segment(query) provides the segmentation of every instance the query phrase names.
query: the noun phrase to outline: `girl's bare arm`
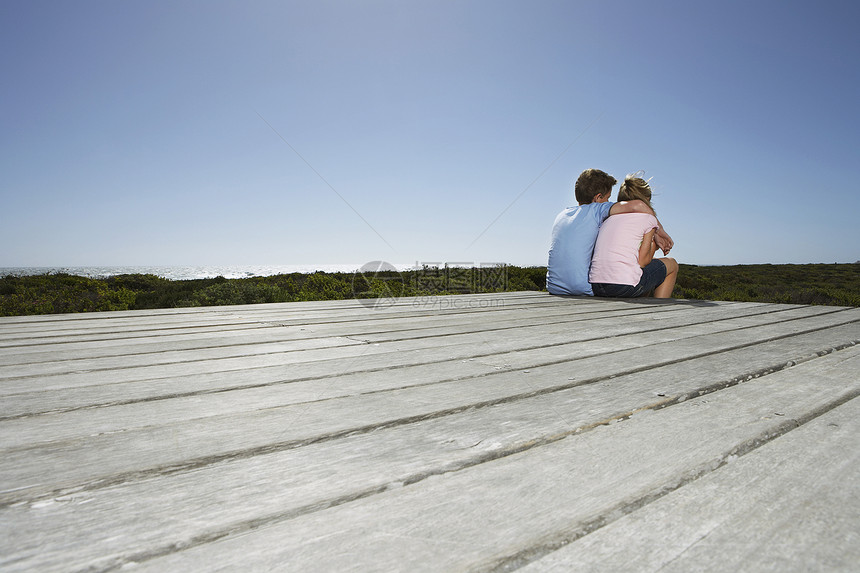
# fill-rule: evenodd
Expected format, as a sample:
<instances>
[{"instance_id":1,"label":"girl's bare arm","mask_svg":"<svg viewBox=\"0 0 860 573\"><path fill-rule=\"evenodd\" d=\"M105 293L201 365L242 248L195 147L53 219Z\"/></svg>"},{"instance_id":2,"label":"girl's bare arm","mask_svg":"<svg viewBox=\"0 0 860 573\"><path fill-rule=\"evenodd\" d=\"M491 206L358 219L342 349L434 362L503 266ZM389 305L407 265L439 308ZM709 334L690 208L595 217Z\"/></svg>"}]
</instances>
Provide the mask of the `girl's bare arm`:
<instances>
[{"instance_id":1,"label":"girl's bare arm","mask_svg":"<svg viewBox=\"0 0 860 573\"><path fill-rule=\"evenodd\" d=\"M640 246L638 257L640 267L644 268L652 260L657 248L657 246L654 240L655 229L652 229L643 236L642 244Z\"/></svg>"}]
</instances>

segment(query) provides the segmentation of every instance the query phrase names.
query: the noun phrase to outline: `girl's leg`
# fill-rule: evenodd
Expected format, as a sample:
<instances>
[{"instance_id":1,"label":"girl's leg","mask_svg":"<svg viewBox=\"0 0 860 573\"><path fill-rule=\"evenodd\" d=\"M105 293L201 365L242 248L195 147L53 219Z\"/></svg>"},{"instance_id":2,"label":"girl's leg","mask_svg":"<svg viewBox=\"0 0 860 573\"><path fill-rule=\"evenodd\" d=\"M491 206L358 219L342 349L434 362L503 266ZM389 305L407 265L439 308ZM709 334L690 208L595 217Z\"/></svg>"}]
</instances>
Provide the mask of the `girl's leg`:
<instances>
[{"instance_id":1,"label":"girl's leg","mask_svg":"<svg viewBox=\"0 0 860 573\"><path fill-rule=\"evenodd\" d=\"M677 277L679 268L677 261L673 258L659 258L666 265L667 275L664 281L654 290L654 298L671 298Z\"/></svg>"}]
</instances>

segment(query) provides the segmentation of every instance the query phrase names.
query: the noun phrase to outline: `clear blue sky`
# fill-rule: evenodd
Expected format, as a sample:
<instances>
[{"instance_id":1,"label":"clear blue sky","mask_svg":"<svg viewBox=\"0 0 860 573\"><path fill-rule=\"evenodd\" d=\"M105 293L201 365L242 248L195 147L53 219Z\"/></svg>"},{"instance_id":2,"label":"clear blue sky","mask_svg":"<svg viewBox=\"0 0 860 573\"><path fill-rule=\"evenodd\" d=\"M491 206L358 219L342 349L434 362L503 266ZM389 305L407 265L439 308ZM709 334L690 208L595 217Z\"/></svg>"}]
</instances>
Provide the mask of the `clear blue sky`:
<instances>
[{"instance_id":1,"label":"clear blue sky","mask_svg":"<svg viewBox=\"0 0 860 573\"><path fill-rule=\"evenodd\" d=\"M581 170L595 166L621 178L643 168L652 179L658 217L676 241L675 258L693 264L853 262L859 259L860 75L860 4L852 1L435 1L76 1L6 0L0 4L0 266L364 263L368 261L545 264L551 225L557 212L574 202L572 185Z\"/></svg>"}]
</instances>

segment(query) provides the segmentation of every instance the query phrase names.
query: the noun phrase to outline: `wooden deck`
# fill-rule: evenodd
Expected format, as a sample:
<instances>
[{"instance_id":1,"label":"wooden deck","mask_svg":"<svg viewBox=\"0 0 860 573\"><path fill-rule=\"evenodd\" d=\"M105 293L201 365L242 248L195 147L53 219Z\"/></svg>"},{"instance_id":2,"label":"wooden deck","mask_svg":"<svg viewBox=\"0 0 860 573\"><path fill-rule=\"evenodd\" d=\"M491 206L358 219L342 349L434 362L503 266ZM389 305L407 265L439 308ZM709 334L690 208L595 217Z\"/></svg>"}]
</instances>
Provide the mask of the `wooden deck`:
<instances>
[{"instance_id":1,"label":"wooden deck","mask_svg":"<svg viewBox=\"0 0 860 573\"><path fill-rule=\"evenodd\" d=\"M396 300L396 305L373 308L345 301L33 317L0 318L0 571L270 571L858 571L860 554L860 309L712 302L557 298L540 292Z\"/></svg>"}]
</instances>

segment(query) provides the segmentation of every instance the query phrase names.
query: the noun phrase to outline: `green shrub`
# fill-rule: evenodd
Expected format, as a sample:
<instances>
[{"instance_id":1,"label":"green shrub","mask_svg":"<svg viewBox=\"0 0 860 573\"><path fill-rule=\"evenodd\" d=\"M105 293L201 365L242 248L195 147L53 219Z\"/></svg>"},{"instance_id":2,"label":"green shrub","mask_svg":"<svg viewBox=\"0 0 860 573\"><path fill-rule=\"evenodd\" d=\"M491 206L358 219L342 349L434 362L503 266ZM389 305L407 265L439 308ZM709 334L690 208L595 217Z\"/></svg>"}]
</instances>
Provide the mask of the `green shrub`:
<instances>
[{"instance_id":1,"label":"green shrub","mask_svg":"<svg viewBox=\"0 0 860 573\"><path fill-rule=\"evenodd\" d=\"M151 275L135 274L93 279L60 273L19 277L0 277L0 316L41 314L283 302L302 300L338 300L361 297L419 296L465 292L486 292L530 290L545 290L546 267L507 267L501 268L451 269L431 269L363 275L350 273L331 273L293 274L237 279L217 278L173 281ZM677 298L845 306L860 306L860 264L696 266L682 264L673 296Z\"/></svg>"}]
</instances>

